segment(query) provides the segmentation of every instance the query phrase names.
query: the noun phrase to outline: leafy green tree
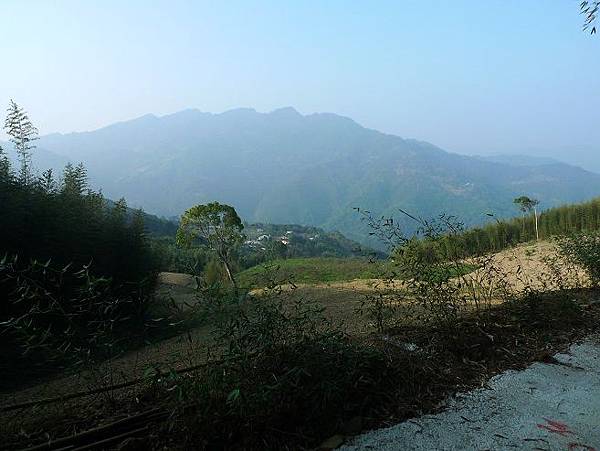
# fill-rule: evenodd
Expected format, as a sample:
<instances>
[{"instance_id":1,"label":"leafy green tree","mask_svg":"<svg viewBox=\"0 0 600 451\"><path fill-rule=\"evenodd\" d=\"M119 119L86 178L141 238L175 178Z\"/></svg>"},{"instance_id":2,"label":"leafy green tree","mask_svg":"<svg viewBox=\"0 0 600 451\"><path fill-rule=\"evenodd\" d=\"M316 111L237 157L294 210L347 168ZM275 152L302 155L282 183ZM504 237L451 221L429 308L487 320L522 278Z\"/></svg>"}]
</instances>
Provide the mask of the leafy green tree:
<instances>
[{"instance_id":1,"label":"leafy green tree","mask_svg":"<svg viewBox=\"0 0 600 451\"><path fill-rule=\"evenodd\" d=\"M523 213L529 212L533 211L534 213L535 222L536 240L539 240L539 236L538 219L537 210L536 208L539 203L539 200L530 198L526 196L521 196L514 199L513 203L517 204Z\"/></svg>"},{"instance_id":2,"label":"leafy green tree","mask_svg":"<svg viewBox=\"0 0 600 451\"><path fill-rule=\"evenodd\" d=\"M29 185L32 181L32 163L31 161L32 151L35 147L33 141L38 140L37 136L38 130L31 122L25 111L11 99L8 109L4 127L8 135L10 140L14 145L20 160L20 169L18 179L24 185Z\"/></svg>"},{"instance_id":3,"label":"leafy green tree","mask_svg":"<svg viewBox=\"0 0 600 451\"><path fill-rule=\"evenodd\" d=\"M177 245L189 247L196 243L210 250L217 258L223 266L229 280L237 293L237 284L232 269L233 257L237 248L242 244L245 238L243 231L244 225L233 207L215 202L204 205L197 205L187 210L182 217L176 237Z\"/></svg>"}]
</instances>

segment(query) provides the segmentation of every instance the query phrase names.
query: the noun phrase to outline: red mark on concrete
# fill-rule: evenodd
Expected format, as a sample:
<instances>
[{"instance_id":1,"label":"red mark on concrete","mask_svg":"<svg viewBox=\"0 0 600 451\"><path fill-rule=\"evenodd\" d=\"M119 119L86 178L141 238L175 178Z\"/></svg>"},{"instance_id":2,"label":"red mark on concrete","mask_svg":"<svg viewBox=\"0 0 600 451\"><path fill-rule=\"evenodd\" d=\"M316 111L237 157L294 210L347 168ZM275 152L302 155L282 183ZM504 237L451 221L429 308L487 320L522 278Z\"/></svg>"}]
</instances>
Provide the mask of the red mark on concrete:
<instances>
[{"instance_id":1,"label":"red mark on concrete","mask_svg":"<svg viewBox=\"0 0 600 451\"><path fill-rule=\"evenodd\" d=\"M596 448L584 444L576 443L569 443L568 446L568 450L571 451L596 451Z\"/></svg>"},{"instance_id":2,"label":"red mark on concrete","mask_svg":"<svg viewBox=\"0 0 600 451\"><path fill-rule=\"evenodd\" d=\"M537 424L538 428L547 430L553 433L558 434L562 436L566 436L573 433L566 424L556 421L544 418L547 424Z\"/></svg>"}]
</instances>

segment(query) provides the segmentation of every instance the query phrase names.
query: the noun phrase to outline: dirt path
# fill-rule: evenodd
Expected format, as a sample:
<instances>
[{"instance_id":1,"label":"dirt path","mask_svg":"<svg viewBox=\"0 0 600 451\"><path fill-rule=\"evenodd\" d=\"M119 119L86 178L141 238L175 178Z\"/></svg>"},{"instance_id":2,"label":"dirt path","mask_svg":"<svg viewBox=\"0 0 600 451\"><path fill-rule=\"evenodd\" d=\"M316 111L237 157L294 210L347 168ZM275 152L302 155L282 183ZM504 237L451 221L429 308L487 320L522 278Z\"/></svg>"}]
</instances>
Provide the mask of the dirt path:
<instances>
[{"instance_id":1,"label":"dirt path","mask_svg":"<svg viewBox=\"0 0 600 451\"><path fill-rule=\"evenodd\" d=\"M522 371L508 371L491 379L485 388L476 390L451 400L447 409L438 414L416 418L392 427L369 432L356 437L341 449L346 450L472 450L502 450L506 449L588 451L600 450L600 337L595 337L571 346L568 353L555 355L557 362L553 364L537 363Z\"/></svg>"}]
</instances>

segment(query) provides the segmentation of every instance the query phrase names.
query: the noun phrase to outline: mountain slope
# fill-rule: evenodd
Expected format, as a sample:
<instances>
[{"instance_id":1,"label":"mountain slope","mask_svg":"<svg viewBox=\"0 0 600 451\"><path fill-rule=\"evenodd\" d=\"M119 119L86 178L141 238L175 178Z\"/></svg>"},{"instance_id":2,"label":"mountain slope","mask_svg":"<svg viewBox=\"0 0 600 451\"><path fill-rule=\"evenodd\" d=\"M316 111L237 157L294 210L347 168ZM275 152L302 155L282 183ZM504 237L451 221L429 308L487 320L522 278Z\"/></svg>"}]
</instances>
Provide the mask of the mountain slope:
<instances>
[{"instance_id":1,"label":"mountain slope","mask_svg":"<svg viewBox=\"0 0 600 451\"><path fill-rule=\"evenodd\" d=\"M600 194L600 175L561 163L519 165L448 153L428 143L405 139L364 128L352 120L332 114L301 115L291 107L265 114L249 109L239 109L217 114L188 110L162 117L149 115L91 132L44 136L39 140L38 156L47 153L75 162L83 161L88 168L93 187L101 187L108 198L126 197L130 205L143 207L146 211L168 216L177 215L194 204L216 200L234 205L244 219L252 222L297 223L339 230L351 238L364 241L365 232L353 207L367 208L377 214L394 214L398 206L420 216L430 216L445 212L455 214L470 224L482 223L490 211L501 217L515 214L512 198L524 194L541 199L543 207L586 199Z\"/></svg>"}]
</instances>

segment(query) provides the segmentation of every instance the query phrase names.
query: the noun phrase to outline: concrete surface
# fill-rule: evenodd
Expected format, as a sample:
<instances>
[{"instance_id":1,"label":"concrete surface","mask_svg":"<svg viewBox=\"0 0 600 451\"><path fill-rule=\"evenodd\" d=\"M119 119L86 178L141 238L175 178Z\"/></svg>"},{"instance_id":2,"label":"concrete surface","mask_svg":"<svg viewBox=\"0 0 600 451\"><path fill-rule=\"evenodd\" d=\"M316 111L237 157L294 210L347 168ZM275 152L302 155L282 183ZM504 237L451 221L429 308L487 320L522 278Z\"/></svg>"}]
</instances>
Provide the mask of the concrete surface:
<instances>
[{"instance_id":1,"label":"concrete surface","mask_svg":"<svg viewBox=\"0 0 600 451\"><path fill-rule=\"evenodd\" d=\"M347 450L539 450L600 451L600 341L597 336L578 344L572 345L567 353L554 356L561 364L536 363L521 371L508 371L491 379L486 388L478 389L450 400L446 409L440 413L421 417L384 429L372 431L355 437L340 449Z\"/></svg>"}]
</instances>

